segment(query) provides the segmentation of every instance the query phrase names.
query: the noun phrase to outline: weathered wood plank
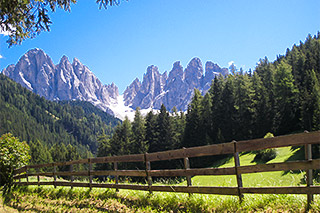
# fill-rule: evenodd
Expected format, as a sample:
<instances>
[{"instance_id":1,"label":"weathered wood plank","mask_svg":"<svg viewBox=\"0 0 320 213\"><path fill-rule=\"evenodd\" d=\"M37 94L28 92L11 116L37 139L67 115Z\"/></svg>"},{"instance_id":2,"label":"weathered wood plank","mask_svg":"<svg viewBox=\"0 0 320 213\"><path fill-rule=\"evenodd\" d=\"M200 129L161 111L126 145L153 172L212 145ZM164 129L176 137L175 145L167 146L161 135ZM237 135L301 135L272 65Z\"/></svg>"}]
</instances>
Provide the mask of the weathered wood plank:
<instances>
[{"instance_id":1,"label":"weathered wood plank","mask_svg":"<svg viewBox=\"0 0 320 213\"><path fill-rule=\"evenodd\" d=\"M107 175L116 176L130 176L145 177L146 175L145 171L141 170L108 170L104 171L94 171L90 174L94 175L101 176Z\"/></svg>"},{"instance_id":2,"label":"weathered wood plank","mask_svg":"<svg viewBox=\"0 0 320 213\"><path fill-rule=\"evenodd\" d=\"M206 146L196 147L183 149L173 150L161 152L152 153L148 153L147 158L147 160L151 162L154 161L172 160L176 159L180 159L188 157L188 158L193 157L198 157L214 155L227 154L232 154L234 148L232 143L224 143L222 144L210 145Z\"/></svg>"},{"instance_id":3,"label":"weathered wood plank","mask_svg":"<svg viewBox=\"0 0 320 213\"><path fill-rule=\"evenodd\" d=\"M81 159L79 160L68 161L62 162L56 162L55 165L58 166L74 165L77 164L83 164L88 162L88 159Z\"/></svg>"},{"instance_id":4,"label":"weathered wood plank","mask_svg":"<svg viewBox=\"0 0 320 213\"><path fill-rule=\"evenodd\" d=\"M230 195L238 195L238 191L237 187L215 187L195 186L152 186L152 191L171 192L190 193L207 194L211 194Z\"/></svg>"},{"instance_id":5,"label":"weathered wood plank","mask_svg":"<svg viewBox=\"0 0 320 213\"><path fill-rule=\"evenodd\" d=\"M144 160L144 155L142 154L134 154L136 155L132 155L114 156L102 157L92 158L91 161L93 163L105 163L122 162L143 162Z\"/></svg>"},{"instance_id":6,"label":"weathered wood plank","mask_svg":"<svg viewBox=\"0 0 320 213\"><path fill-rule=\"evenodd\" d=\"M47 163L45 164L39 164L33 165L29 165L28 168L40 168L51 167L52 165L52 163Z\"/></svg>"},{"instance_id":7,"label":"weathered wood plank","mask_svg":"<svg viewBox=\"0 0 320 213\"><path fill-rule=\"evenodd\" d=\"M314 159L316 160L308 161L298 161L290 162L278 163L262 164L243 166L238 167L238 170L239 174L252 173L264 172L279 171L298 170L318 169L320 164L320 159Z\"/></svg>"},{"instance_id":8,"label":"weathered wood plank","mask_svg":"<svg viewBox=\"0 0 320 213\"><path fill-rule=\"evenodd\" d=\"M14 180L19 179L26 178L27 176L27 174L23 174L21 175L17 175L13 177Z\"/></svg>"},{"instance_id":9,"label":"weathered wood plank","mask_svg":"<svg viewBox=\"0 0 320 213\"><path fill-rule=\"evenodd\" d=\"M23 166L25 167L22 167L18 169L14 170L13 174L15 175L20 174L24 172L26 172L27 168L27 166Z\"/></svg>"},{"instance_id":10,"label":"weathered wood plank","mask_svg":"<svg viewBox=\"0 0 320 213\"><path fill-rule=\"evenodd\" d=\"M36 182L15 182L16 185L24 186L35 185L54 185L54 183L52 182L38 182L40 183Z\"/></svg>"},{"instance_id":11,"label":"weathered wood plank","mask_svg":"<svg viewBox=\"0 0 320 213\"><path fill-rule=\"evenodd\" d=\"M309 187L302 186L298 187L255 187L245 188L241 188L241 192L243 193L260 194L311 194L309 193L316 194L320 194L320 186L313 186Z\"/></svg>"},{"instance_id":12,"label":"weathered wood plank","mask_svg":"<svg viewBox=\"0 0 320 213\"><path fill-rule=\"evenodd\" d=\"M253 139L255 140L239 141L237 144L237 151L240 152L252 151L270 148L274 148L288 146L295 146L307 144L319 144L320 142L320 131L315 131L317 132L304 133L296 134L281 136L271 138Z\"/></svg>"},{"instance_id":13,"label":"weathered wood plank","mask_svg":"<svg viewBox=\"0 0 320 213\"><path fill-rule=\"evenodd\" d=\"M238 187L215 187L193 186L154 186L154 185L150 187L152 191L171 192L193 193L206 194L234 195L238 195ZM240 188L241 193L252 194L310 194L308 193L316 194L320 194L320 186L311 186L309 187L302 186L298 187L250 187ZM144 185L112 184L104 184L92 183L92 188L112 188L127 189L148 191L150 186ZM90 183L78 183L72 182L74 183L58 181L56 182L39 182L40 185L51 185L62 186L85 187L89 187ZM15 182L16 185L38 185L38 182Z\"/></svg>"},{"instance_id":14,"label":"weathered wood plank","mask_svg":"<svg viewBox=\"0 0 320 213\"><path fill-rule=\"evenodd\" d=\"M72 172L67 171L63 172L56 172L55 174L59 176L88 176L88 171L74 171Z\"/></svg>"},{"instance_id":15,"label":"weathered wood plank","mask_svg":"<svg viewBox=\"0 0 320 213\"><path fill-rule=\"evenodd\" d=\"M186 176L207 175L234 175L236 170L232 167L228 168L209 168L189 169L187 170L183 169L161 170L148 170L150 176L158 177L162 176L169 177ZM106 170L104 171L92 171L90 175L99 176L109 176L107 175L116 176L127 176L146 177L146 171L142 170ZM88 171L74 171L72 172L66 171L64 172L56 172L55 175L62 176L88 176ZM54 172L42 172L38 173L31 173L27 175L29 176L54 176ZM24 178L27 176L25 174L17 176L13 177L16 179Z\"/></svg>"},{"instance_id":16,"label":"weathered wood plank","mask_svg":"<svg viewBox=\"0 0 320 213\"><path fill-rule=\"evenodd\" d=\"M208 168L190 169L186 170L184 169L180 169L164 170L150 170L149 172L150 176L164 176L168 177L187 176L206 175L234 175L235 173L235 169L234 167L231 167L227 168Z\"/></svg>"},{"instance_id":17,"label":"weathered wood plank","mask_svg":"<svg viewBox=\"0 0 320 213\"><path fill-rule=\"evenodd\" d=\"M234 195L237 195L237 188L235 187L215 187L193 186L156 186L152 185L154 186L150 186L152 191L169 192L189 193L208 194ZM122 189L149 191L149 186L145 185L140 185L118 184L102 184L92 183L92 187L95 188L115 188ZM41 185L51 185L62 186L83 187L89 187L90 183L78 183L64 182L58 181L56 182L42 182L38 183ZM38 184L37 182L22 182L20 183L18 182L15 184L20 185L38 185Z\"/></svg>"}]
</instances>

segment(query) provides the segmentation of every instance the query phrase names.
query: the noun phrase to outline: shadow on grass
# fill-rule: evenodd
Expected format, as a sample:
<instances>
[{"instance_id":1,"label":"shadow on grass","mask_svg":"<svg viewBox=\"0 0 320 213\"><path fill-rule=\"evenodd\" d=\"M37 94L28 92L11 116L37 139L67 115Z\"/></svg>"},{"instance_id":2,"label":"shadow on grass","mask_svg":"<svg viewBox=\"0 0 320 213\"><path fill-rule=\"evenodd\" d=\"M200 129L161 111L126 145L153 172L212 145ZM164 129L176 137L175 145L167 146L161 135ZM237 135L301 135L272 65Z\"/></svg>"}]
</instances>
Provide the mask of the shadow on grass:
<instances>
[{"instance_id":1,"label":"shadow on grass","mask_svg":"<svg viewBox=\"0 0 320 213\"><path fill-rule=\"evenodd\" d=\"M296 161L304 160L305 158L304 147L300 146L293 146L291 149L292 151L296 151L286 160L285 161L285 162L289 162ZM297 174L301 173L301 170L287 170L289 171L284 171L282 175L283 176L288 174L289 173Z\"/></svg>"}]
</instances>

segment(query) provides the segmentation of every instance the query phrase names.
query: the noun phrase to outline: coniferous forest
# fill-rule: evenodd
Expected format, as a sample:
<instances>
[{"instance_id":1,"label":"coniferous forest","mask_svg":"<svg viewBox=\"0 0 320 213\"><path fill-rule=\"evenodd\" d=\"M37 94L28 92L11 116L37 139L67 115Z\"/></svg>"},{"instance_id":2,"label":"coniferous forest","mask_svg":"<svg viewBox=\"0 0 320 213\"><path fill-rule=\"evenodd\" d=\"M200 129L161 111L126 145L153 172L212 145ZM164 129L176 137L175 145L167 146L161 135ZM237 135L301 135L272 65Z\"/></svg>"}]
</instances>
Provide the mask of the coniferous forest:
<instances>
[{"instance_id":1,"label":"coniferous forest","mask_svg":"<svg viewBox=\"0 0 320 213\"><path fill-rule=\"evenodd\" d=\"M276 136L306 131L320 130L320 33L313 37L309 35L305 42L293 46L291 50L287 49L286 54L278 57L274 62L270 62L267 58L261 59L258 63L254 71L250 70L246 71L231 69L231 74L226 77L218 76L213 81L209 92L204 95L195 89L193 98L186 113L178 112L176 108L168 110L163 104L159 113L150 112L143 118L138 108L133 123L127 119L117 126L112 137L102 135L98 138L99 144L98 156L119 155L161 151L186 147L190 147L251 139L264 137L269 131ZM214 159L200 159L191 161L191 167L211 166ZM159 165L155 162L151 168L168 168L182 166L181 162L170 162ZM319 156L319 146L313 146L313 156Z\"/></svg>"}]
</instances>

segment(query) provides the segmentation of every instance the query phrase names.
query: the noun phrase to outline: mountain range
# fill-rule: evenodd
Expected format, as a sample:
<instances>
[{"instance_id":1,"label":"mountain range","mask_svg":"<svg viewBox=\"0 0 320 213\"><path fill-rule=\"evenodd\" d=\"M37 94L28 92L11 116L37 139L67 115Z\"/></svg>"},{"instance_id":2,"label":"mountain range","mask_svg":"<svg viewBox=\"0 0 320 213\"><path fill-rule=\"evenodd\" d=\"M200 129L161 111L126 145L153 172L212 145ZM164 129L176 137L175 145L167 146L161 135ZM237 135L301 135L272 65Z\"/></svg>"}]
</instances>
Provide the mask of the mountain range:
<instances>
[{"instance_id":1,"label":"mountain range","mask_svg":"<svg viewBox=\"0 0 320 213\"><path fill-rule=\"evenodd\" d=\"M137 78L128 86L122 95L119 94L118 87L113 83L109 85L104 85L93 73L89 68L81 63L79 59L74 58L72 62L64 55L56 66L52 60L43 50L37 48L28 51L19 60L16 65L10 65L3 69L2 73L37 94L44 97L49 100L78 100L87 101L121 119L126 115L132 118L135 109L139 106L142 110L159 109L163 103L170 111L174 106L179 110L185 111L193 95L194 88L199 89L203 95L207 92L214 77L221 74L225 76L229 73L227 68L221 68L216 64L210 61L206 62L204 71L202 63L199 58L193 58L184 70L179 60L174 63L172 69L169 73L165 72L161 74L157 66L152 65L148 67L142 81Z\"/></svg>"}]
</instances>

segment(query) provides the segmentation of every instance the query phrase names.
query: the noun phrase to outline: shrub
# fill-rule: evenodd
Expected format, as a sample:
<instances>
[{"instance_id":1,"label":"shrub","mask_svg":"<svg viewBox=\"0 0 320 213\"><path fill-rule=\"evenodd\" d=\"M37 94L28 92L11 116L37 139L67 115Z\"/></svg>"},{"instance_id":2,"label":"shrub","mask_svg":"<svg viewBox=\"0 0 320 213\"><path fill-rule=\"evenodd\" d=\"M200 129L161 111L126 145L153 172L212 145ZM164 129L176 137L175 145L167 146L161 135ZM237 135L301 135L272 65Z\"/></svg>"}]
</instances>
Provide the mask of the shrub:
<instances>
[{"instance_id":1,"label":"shrub","mask_svg":"<svg viewBox=\"0 0 320 213\"><path fill-rule=\"evenodd\" d=\"M4 185L12 183L13 170L23 166L27 164L30 158L29 149L30 151L28 144L25 142L20 142L18 138L14 137L11 133L5 133L7 134L3 134L0 138L0 186L4 186Z\"/></svg>"},{"instance_id":2,"label":"shrub","mask_svg":"<svg viewBox=\"0 0 320 213\"><path fill-rule=\"evenodd\" d=\"M265 163L275 158L276 158L277 154L276 150L271 148L272 149L259 150L255 152L256 154L256 155L253 160L253 162L261 163ZM269 132L263 137L266 138L271 138L275 136L271 133Z\"/></svg>"},{"instance_id":3,"label":"shrub","mask_svg":"<svg viewBox=\"0 0 320 213\"><path fill-rule=\"evenodd\" d=\"M257 151L257 153L254 159L255 162L258 162L265 163L273 159L277 156L276 150L274 149L268 149L264 150L261 150Z\"/></svg>"}]
</instances>

